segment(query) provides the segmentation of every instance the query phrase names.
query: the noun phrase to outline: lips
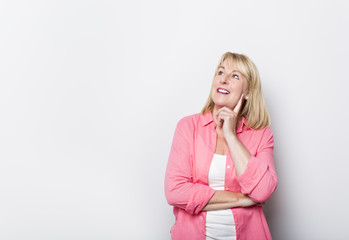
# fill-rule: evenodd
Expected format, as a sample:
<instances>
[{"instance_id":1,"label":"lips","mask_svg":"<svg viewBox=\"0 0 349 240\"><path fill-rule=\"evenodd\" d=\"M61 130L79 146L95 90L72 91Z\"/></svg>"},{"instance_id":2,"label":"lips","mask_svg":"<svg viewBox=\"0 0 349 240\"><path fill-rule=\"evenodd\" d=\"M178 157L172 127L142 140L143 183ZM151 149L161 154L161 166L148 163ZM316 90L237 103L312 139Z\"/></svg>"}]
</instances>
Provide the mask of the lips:
<instances>
[{"instance_id":1,"label":"lips","mask_svg":"<svg viewBox=\"0 0 349 240\"><path fill-rule=\"evenodd\" d=\"M217 92L224 94L228 94L231 93L227 90L223 88L219 88L218 87Z\"/></svg>"}]
</instances>

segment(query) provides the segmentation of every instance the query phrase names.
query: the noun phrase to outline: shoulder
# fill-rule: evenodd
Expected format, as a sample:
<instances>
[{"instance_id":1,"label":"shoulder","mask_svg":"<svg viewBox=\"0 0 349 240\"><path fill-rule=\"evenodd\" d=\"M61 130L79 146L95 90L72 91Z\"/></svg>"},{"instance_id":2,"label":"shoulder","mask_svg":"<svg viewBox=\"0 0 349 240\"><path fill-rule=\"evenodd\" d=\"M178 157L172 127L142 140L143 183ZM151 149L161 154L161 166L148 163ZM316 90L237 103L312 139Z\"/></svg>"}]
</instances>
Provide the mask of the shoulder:
<instances>
[{"instance_id":1,"label":"shoulder","mask_svg":"<svg viewBox=\"0 0 349 240\"><path fill-rule=\"evenodd\" d=\"M267 126L264 126L266 127L259 129L253 131L256 131L259 135L264 136L272 136L273 134L273 132L271 128Z\"/></svg>"},{"instance_id":2,"label":"shoulder","mask_svg":"<svg viewBox=\"0 0 349 240\"><path fill-rule=\"evenodd\" d=\"M256 142L257 143L261 144L271 142L273 142L273 132L271 128L267 126L264 127L260 129L247 128L243 133L247 138Z\"/></svg>"},{"instance_id":3,"label":"shoulder","mask_svg":"<svg viewBox=\"0 0 349 240\"><path fill-rule=\"evenodd\" d=\"M182 117L178 122L177 124L177 128L185 128L190 129L194 128L198 125L200 121L203 116L201 113L196 113L194 114Z\"/></svg>"},{"instance_id":4,"label":"shoulder","mask_svg":"<svg viewBox=\"0 0 349 240\"><path fill-rule=\"evenodd\" d=\"M254 128L247 127L248 125L248 120L244 118L242 119L244 120L242 120L245 126L244 130L250 133L251 134L259 135L261 136L265 135L269 136L274 134L273 133L272 129L268 126L263 127L258 129L254 129Z\"/></svg>"},{"instance_id":5,"label":"shoulder","mask_svg":"<svg viewBox=\"0 0 349 240\"><path fill-rule=\"evenodd\" d=\"M272 147L274 143L273 131L272 130L270 127L267 126L261 129L255 130L259 139L259 146L261 147L266 146L270 146Z\"/></svg>"}]
</instances>

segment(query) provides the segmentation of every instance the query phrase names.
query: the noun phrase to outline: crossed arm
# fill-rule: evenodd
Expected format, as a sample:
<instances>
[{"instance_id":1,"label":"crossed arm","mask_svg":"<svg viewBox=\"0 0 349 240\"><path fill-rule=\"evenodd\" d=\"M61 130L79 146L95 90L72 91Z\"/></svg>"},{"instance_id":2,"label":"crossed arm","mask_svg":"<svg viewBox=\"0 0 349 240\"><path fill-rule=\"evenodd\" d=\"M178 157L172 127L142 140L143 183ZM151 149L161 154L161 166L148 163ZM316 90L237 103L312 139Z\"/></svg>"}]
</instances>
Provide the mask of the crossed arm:
<instances>
[{"instance_id":1,"label":"crossed arm","mask_svg":"<svg viewBox=\"0 0 349 240\"><path fill-rule=\"evenodd\" d=\"M228 191L218 190L217 190L205 207L201 210L204 211L212 211L217 210L228 209L236 207L246 207L258 204L255 202L250 198L248 196L241 193L236 193Z\"/></svg>"}]
</instances>

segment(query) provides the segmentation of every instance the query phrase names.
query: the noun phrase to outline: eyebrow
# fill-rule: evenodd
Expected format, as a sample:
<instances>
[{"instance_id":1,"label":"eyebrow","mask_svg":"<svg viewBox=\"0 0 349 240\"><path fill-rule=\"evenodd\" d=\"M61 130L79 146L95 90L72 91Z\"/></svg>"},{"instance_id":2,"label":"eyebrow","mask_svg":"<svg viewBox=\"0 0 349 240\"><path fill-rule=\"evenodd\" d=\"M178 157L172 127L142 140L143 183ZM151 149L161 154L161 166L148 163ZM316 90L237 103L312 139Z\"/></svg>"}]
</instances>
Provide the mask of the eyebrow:
<instances>
[{"instance_id":1,"label":"eyebrow","mask_svg":"<svg viewBox=\"0 0 349 240\"><path fill-rule=\"evenodd\" d=\"M237 70L233 70L232 72L237 72L241 74L243 74L241 72ZM219 66L218 70L220 68L226 69L223 67L225 66Z\"/></svg>"}]
</instances>

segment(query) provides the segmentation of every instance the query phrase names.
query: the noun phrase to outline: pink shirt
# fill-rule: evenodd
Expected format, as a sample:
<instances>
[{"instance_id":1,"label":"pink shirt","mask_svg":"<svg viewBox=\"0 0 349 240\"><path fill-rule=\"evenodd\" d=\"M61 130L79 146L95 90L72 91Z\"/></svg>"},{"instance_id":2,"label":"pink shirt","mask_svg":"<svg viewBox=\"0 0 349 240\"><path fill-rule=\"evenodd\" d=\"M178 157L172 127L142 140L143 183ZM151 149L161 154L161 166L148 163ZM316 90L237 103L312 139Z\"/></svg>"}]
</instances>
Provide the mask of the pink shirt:
<instances>
[{"instance_id":1,"label":"pink shirt","mask_svg":"<svg viewBox=\"0 0 349 240\"><path fill-rule=\"evenodd\" d=\"M168 203L174 206L173 210L176 220L171 230L171 236L173 240L205 240L205 224L206 212L201 211L216 191L208 186L208 174L212 158L215 152L216 142L216 126L211 113L207 112L204 116L200 113L182 118L177 124L167 165L165 180L165 193ZM246 120L243 116L240 126L237 129L237 136L251 154L247 168L241 176L237 177L232 159L228 148L226 165L225 182L225 189L234 192L240 192L247 195L256 202L265 202L273 193L277 185L277 177L274 166L273 155L273 134L271 129L267 127L260 130L246 129ZM237 240L251 239L255 240L272 238L261 206L232 208L236 228Z\"/></svg>"}]
</instances>

